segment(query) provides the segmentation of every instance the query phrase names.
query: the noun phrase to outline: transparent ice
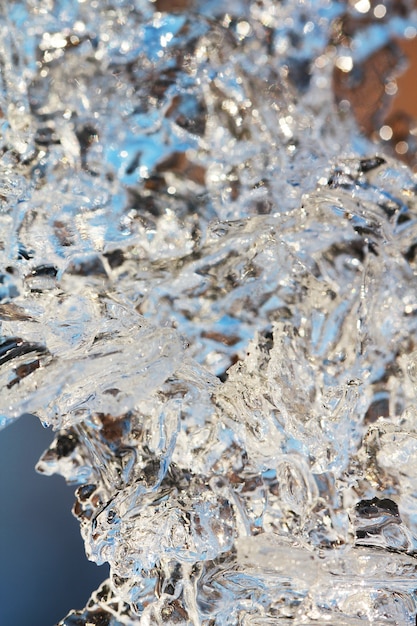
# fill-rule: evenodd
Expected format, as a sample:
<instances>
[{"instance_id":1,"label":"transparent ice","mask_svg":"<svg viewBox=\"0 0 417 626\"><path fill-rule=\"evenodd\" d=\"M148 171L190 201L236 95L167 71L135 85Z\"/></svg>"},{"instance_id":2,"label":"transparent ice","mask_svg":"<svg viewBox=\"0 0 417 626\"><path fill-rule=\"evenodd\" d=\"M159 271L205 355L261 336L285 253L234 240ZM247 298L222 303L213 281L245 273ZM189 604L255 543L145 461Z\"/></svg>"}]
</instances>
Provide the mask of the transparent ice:
<instances>
[{"instance_id":1,"label":"transparent ice","mask_svg":"<svg viewBox=\"0 0 417 626\"><path fill-rule=\"evenodd\" d=\"M362 22L351 42L331 43L342 19L358 19L357 3L325 0L242 0L178 2L166 13L166 3L143 0L17 0L0 7L0 124L2 137L0 195L0 424L4 426L28 412L56 430L55 440L39 461L38 471L59 474L76 487L75 509L89 560L110 563L110 575L83 610L70 612L60 626L185 625L217 626L415 624L417 609L417 180L408 168L383 154L382 148L360 135L350 111L334 102L334 66L347 57L354 68L417 22L417 11L391 11L379 24Z\"/></svg>"}]
</instances>

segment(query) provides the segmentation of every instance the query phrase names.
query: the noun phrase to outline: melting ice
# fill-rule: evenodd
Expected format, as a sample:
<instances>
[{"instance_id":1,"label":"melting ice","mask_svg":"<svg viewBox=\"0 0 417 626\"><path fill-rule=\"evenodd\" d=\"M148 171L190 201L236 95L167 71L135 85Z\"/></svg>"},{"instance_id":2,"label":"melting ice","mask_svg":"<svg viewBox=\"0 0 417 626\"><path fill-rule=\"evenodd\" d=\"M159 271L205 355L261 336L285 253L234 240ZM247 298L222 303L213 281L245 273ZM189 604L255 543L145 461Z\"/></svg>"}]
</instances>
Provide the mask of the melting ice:
<instances>
[{"instance_id":1,"label":"melting ice","mask_svg":"<svg viewBox=\"0 0 417 626\"><path fill-rule=\"evenodd\" d=\"M103 1L18 0L1 11L0 304L0 421L3 426L29 411L56 430L55 440L38 463L39 472L58 473L77 488L74 515L79 519L88 559L109 563L111 574L84 609L71 612L60 625L142 625L391 624L415 624L417 609L417 414L415 406L417 375L417 219L415 175L361 135L351 114L334 102L333 87L335 66L349 72L417 20L416 12L384 14L367 48L365 34L374 32L360 2L236 0L225 9L223 2ZM339 36L347 19L358 20L356 41Z\"/></svg>"}]
</instances>

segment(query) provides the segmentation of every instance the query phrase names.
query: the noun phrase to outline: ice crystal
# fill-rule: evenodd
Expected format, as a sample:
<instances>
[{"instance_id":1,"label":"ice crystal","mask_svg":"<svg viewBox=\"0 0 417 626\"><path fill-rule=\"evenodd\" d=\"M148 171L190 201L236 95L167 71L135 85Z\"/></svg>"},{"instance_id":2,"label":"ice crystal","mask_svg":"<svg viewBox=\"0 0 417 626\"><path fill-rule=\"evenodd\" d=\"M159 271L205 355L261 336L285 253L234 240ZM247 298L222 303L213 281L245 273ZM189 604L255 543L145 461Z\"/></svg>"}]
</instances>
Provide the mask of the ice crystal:
<instances>
[{"instance_id":1,"label":"ice crystal","mask_svg":"<svg viewBox=\"0 0 417 626\"><path fill-rule=\"evenodd\" d=\"M417 23L417 15L409 5L358 23L349 40L343 34L343 23L370 11L370 2L239 0L223 2L123 0L18 0L1 10L1 83L0 344L1 425L30 411L56 430L55 440L38 463L39 472L58 473L77 487L74 514L79 519L88 559L110 563L110 575L83 610L70 613L62 626L150 624L250 625L327 623L339 626L363 623L414 624L417 612L417 416L414 397L417 378L417 234L416 179L406 167L389 158L360 134L345 104L334 97L339 72L359 71L367 58Z\"/></svg>"}]
</instances>

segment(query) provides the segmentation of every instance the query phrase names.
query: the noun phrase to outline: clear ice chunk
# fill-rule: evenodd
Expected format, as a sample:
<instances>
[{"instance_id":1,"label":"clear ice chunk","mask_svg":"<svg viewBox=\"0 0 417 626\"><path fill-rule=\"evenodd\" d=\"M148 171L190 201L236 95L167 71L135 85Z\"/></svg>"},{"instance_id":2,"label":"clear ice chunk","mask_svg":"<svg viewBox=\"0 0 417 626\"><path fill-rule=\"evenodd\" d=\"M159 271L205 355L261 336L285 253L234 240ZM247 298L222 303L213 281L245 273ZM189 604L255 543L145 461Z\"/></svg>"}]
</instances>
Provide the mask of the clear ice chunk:
<instances>
[{"instance_id":1,"label":"clear ice chunk","mask_svg":"<svg viewBox=\"0 0 417 626\"><path fill-rule=\"evenodd\" d=\"M404 0L402 16L374 13L369 3L235 0L226 7L219 0L131 1L18 0L0 10L0 130L3 142L0 157L0 423L2 427L29 411L57 433L37 465L40 473L59 474L76 487L74 508L89 560L110 563L110 578L93 594L85 609L71 611L60 626L104 626L176 624L214 626L289 624L414 624L416 619L417 467L416 385L417 379L417 211L415 174L361 134L345 103L336 104L336 67L353 80L369 56L417 23L417 12Z\"/></svg>"}]
</instances>

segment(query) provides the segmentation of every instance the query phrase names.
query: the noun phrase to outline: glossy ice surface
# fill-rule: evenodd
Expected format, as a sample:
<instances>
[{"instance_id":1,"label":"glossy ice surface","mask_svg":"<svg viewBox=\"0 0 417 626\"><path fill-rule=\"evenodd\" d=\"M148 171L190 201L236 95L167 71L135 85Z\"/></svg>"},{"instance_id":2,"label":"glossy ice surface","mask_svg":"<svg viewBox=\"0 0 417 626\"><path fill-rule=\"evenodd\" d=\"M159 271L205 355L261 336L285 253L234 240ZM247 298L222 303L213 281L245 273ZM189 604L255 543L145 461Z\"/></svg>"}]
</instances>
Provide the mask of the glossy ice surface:
<instances>
[{"instance_id":1,"label":"glossy ice surface","mask_svg":"<svg viewBox=\"0 0 417 626\"><path fill-rule=\"evenodd\" d=\"M79 519L88 559L110 563L111 575L83 610L69 614L61 625L146 625L415 624L417 609L417 413L414 402L417 379L417 232L416 179L406 167L383 155L380 148L360 135L345 100L337 107L334 96L335 67L348 74L359 70L368 57L417 24L411 3L380 17L370 2L239 0L224 2L177 2L168 13L164 2L112 0L19 0L2 9L0 47L1 174L0 245L1 274L0 419L2 426L30 411L57 431L55 441L38 462L39 472L60 474L77 487L74 513ZM375 19L361 23L349 41L339 35L342 23L372 10Z\"/></svg>"}]
</instances>

